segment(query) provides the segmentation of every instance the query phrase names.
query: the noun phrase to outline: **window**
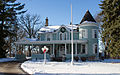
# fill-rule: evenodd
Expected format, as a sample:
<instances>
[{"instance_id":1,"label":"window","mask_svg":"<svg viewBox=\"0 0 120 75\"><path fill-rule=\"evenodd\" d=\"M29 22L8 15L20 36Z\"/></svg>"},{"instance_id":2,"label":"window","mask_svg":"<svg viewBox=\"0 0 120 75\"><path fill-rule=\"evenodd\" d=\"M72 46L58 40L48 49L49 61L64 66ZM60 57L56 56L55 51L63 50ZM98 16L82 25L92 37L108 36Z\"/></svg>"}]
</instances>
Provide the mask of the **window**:
<instances>
[{"instance_id":1,"label":"window","mask_svg":"<svg viewBox=\"0 0 120 75\"><path fill-rule=\"evenodd\" d=\"M97 54L98 52L98 45L96 44L93 45L93 50L94 54Z\"/></svg>"},{"instance_id":2,"label":"window","mask_svg":"<svg viewBox=\"0 0 120 75\"><path fill-rule=\"evenodd\" d=\"M47 41L50 41L50 34L47 34Z\"/></svg>"},{"instance_id":3,"label":"window","mask_svg":"<svg viewBox=\"0 0 120 75\"><path fill-rule=\"evenodd\" d=\"M66 40L66 33L64 33L64 40Z\"/></svg>"},{"instance_id":4,"label":"window","mask_svg":"<svg viewBox=\"0 0 120 75\"><path fill-rule=\"evenodd\" d=\"M38 35L38 39L39 41L41 37L39 33Z\"/></svg>"},{"instance_id":5,"label":"window","mask_svg":"<svg viewBox=\"0 0 120 75\"><path fill-rule=\"evenodd\" d=\"M94 29L92 31L93 36L91 37L96 38L97 38L97 31L98 30Z\"/></svg>"},{"instance_id":6,"label":"window","mask_svg":"<svg viewBox=\"0 0 120 75\"><path fill-rule=\"evenodd\" d=\"M62 40L62 33L60 33L60 40Z\"/></svg>"},{"instance_id":7,"label":"window","mask_svg":"<svg viewBox=\"0 0 120 75\"><path fill-rule=\"evenodd\" d=\"M83 44L81 46L81 53L86 53L86 46L87 45Z\"/></svg>"},{"instance_id":8,"label":"window","mask_svg":"<svg viewBox=\"0 0 120 75\"><path fill-rule=\"evenodd\" d=\"M82 30L82 38L85 38L85 30Z\"/></svg>"},{"instance_id":9,"label":"window","mask_svg":"<svg viewBox=\"0 0 120 75\"><path fill-rule=\"evenodd\" d=\"M60 40L66 40L67 39L67 35L64 31L64 33L60 33Z\"/></svg>"},{"instance_id":10,"label":"window","mask_svg":"<svg viewBox=\"0 0 120 75\"><path fill-rule=\"evenodd\" d=\"M97 45L95 45L95 53L97 53Z\"/></svg>"},{"instance_id":11,"label":"window","mask_svg":"<svg viewBox=\"0 0 120 75\"><path fill-rule=\"evenodd\" d=\"M83 38L87 38L88 37L87 30L88 29L80 29L80 39Z\"/></svg>"}]
</instances>

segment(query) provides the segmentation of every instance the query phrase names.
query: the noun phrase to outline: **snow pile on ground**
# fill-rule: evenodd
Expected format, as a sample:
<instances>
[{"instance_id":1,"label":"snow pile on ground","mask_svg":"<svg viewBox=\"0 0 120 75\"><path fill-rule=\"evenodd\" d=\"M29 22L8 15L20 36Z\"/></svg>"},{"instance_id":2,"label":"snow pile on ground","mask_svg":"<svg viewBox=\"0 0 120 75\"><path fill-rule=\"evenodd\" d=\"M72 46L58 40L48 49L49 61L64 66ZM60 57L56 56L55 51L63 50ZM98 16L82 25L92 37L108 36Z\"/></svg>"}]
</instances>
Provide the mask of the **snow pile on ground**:
<instances>
[{"instance_id":1,"label":"snow pile on ground","mask_svg":"<svg viewBox=\"0 0 120 75\"><path fill-rule=\"evenodd\" d=\"M4 62L13 61L16 59L14 58L0 58L0 62Z\"/></svg>"},{"instance_id":2,"label":"snow pile on ground","mask_svg":"<svg viewBox=\"0 0 120 75\"><path fill-rule=\"evenodd\" d=\"M72 64L69 62L48 62L45 64L42 63L44 62L31 61L28 61L24 62L21 66L22 69L30 74L41 75L57 75L55 74L60 75L81 75L79 74L84 75L120 75L120 63L113 63L97 62L75 62L74 65L70 65Z\"/></svg>"}]
</instances>

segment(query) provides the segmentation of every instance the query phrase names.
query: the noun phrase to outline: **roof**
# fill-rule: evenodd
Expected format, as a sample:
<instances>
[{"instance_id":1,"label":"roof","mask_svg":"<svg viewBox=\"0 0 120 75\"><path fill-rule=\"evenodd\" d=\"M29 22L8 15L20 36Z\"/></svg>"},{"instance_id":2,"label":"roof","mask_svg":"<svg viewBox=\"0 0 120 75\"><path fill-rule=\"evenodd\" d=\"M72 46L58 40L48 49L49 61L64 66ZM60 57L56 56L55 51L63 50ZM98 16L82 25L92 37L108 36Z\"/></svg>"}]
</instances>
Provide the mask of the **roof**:
<instances>
[{"instance_id":1,"label":"roof","mask_svg":"<svg viewBox=\"0 0 120 75\"><path fill-rule=\"evenodd\" d=\"M62 26L59 25L57 26L46 26L41 28L38 32L39 33L52 32L54 32L58 30L59 28L64 27L65 27L71 30L72 29L72 25L60 25ZM77 25L73 25L73 29L77 29L78 26Z\"/></svg>"},{"instance_id":2,"label":"roof","mask_svg":"<svg viewBox=\"0 0 120 75\"><path fill-rule=\"evenodd\" d=\"M87 11L80 23L81 24L85 21L86 21L89 22L87 21L93 22L97 22L95 20L89 11L88 9Z\"/></svg>"},{"instance_id":3,"label":"roof","mask_svg":"<svg viewBox=\"0 0 120 75\"><path fill-rule=\"evenodd\" d=\"M45 26L41 28L38 32L39 33L49 32L53 32L60 28L60 26Z\"/></svg>"}]
</instances>

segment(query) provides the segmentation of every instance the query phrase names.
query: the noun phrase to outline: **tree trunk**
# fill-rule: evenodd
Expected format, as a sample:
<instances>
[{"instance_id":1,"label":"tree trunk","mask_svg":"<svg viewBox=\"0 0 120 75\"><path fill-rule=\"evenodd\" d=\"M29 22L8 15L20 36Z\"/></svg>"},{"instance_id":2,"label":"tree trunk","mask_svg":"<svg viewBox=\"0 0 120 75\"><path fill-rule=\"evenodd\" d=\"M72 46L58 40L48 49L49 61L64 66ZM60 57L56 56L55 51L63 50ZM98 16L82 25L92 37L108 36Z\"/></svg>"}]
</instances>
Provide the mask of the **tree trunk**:
<instances>
[{"instance_id":1,"label":"tree trunk","mask_svg":"<svg viewBox=\"0 0 120 75\"><path fill-rule=\"evenodd\" d=\"M29 55L27 56L31 56L31 51L30 46L28 47Z\"/></svg>"}]
</instances>

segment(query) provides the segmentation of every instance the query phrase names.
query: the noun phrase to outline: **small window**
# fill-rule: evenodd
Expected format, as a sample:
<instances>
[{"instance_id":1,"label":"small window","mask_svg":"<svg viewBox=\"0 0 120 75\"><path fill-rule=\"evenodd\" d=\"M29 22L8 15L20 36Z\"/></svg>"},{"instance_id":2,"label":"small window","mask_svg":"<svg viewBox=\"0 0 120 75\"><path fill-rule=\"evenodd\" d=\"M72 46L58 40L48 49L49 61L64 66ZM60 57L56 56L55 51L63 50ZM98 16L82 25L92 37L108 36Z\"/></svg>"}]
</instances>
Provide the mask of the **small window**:
<instances>
[{"instance_id":1,"label":"small window","mask_svg":"<svg viewBox=\"0 0 120 75\"><path fill-rule=\"evenodd\" d=\"M97 30L95 28L93 31L93 38L97 38Z\"/></svg>"},{"instance_id":2,"label":"small window","mask_svg":"<svg viewBox=\"0 0 120 75\"><path fill-rule=\"evenodd\" d=\"M82 44L82 48L81 46L82 50L81 53L85 53L86 48L85 44Z\"/></svg>"},{"instance_id":3,"label":"small window","mask_svg":"<svg viewBox=\"0 0 120 75\"><path fill-rule=\"evenodd\" d=\"M97 45L95 45L95 53L97 53Z\"/></svg>"},{"instance_id":4,"label":"small window","mask_svg":"<svg viewBox=\"0 0 120 75\"><path fill-rule=\"evenodd\" d=\"M99 45L95 44L93 46L94 53L97 54L98 52L98 46Z\"/></svg>"}]
</instances>

